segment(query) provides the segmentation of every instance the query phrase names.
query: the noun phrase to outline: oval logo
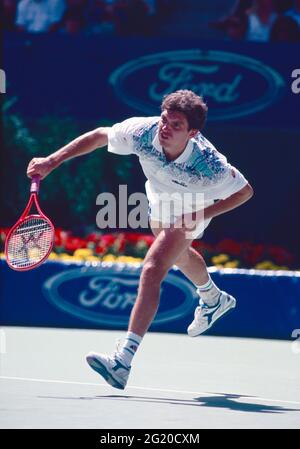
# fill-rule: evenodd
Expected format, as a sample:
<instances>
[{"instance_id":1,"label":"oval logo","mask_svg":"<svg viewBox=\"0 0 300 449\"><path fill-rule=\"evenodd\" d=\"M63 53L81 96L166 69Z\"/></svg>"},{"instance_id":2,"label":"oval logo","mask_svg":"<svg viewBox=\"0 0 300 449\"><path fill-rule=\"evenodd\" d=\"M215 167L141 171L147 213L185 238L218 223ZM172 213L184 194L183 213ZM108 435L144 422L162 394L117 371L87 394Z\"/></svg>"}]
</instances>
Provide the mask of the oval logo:
<instances>
[{"instance_id":1,"label":"oval logo","mask_svg":"<svg viewBox=\"0 0 300 449\"><path fill-rule=\"evenodd\" d=\"M272 68L257 60L246 56L228 52L205 50L188 50L172 51L148 55L130 61L116 69L110 76L109 80L119 98L128 105L147 114L156 115L163 96L179 89L189 89L200 95L204 96L210 107L209 118L213 120L231 119L256 113L277 101L284 91L285 83L280 74Z\"/></svg>"},{"instance_id":2,"label":"oval logo","mask_svg":"<svg viewBox=\"0 0 300 449\"><path fill-rule=\"evenodd\" d=\"M84 320L113 327L118 326L126 328L132 308L136 298L138 285L141 269L136 267L103 266L101 267L77 268L60 273L46 280L43 286L43 292L47 299L60 310ZM160 306L153 325L176 320L192 312L199 299L193 286L184 279L175 274L169 273L162 285Z\"/></svg>"}]
</instances>

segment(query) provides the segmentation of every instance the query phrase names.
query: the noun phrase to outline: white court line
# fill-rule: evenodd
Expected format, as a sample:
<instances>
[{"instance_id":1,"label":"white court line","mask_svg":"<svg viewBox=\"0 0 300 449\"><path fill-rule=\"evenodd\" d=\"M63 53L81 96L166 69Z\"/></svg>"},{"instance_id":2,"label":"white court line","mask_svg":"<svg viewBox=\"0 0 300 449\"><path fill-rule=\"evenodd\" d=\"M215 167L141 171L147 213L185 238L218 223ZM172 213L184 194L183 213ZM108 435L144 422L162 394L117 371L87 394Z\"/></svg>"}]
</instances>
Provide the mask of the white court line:
<instances>
[{"instance_id":1,"label":"white court line","mask_svg":"<svg viewBox=\"0 0 300 449\"><path fill-rule=\"evenodd\" d=\"M75 381L50 380L44 379L26 378L16 377L0 376L0 379L6 380L27 381L32 382L49 383L53 383L74 385L91 386L111 388L108 384L91 383ZM125 389L141 390L146 391L172 393L210 396L210 394L206 392L197 392L181 390L163 389L145 387L129 386ZM241 395L240 394L241 398L245 398L249 401L253 401L274 402L300 405L300 402L266 398L246 396L247 395ZM222 398L222 393L213 393L221 396ZM238 393L233 393L239 395ZM239 397L235 399L240 399Z\"/></svg>"}]
</instances>

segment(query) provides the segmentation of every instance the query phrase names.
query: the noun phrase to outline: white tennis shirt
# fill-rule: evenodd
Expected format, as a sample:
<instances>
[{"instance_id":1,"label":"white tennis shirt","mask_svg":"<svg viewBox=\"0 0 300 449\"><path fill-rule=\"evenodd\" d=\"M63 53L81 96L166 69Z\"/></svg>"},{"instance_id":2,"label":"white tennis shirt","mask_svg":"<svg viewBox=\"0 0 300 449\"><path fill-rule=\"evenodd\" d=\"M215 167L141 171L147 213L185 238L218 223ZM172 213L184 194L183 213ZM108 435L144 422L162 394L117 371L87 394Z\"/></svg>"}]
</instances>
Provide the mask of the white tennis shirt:
<instances>
[{"instance_id":1,"label":"white tennis shirt","mask_svg":"<svg viewBox=\"0 0 300 449\"><path fill-rule=\"evenodd\" d=\"M199 132L194 138L190 139L183 153L176 159L168 162L158 138L158 124L160 117L133 117L111 127L108 136L108 151L120 155L126 155L133 154L137 155L147 180L145 186L148 199L152 210L159 204L168 202L168 197L175 194L175 216L201 209L217 200L226 198L237 192L246 185L247 181L239 171L228 163L226 157L216 150L214 146ZM182 199L186 193L185 202ZM176 214L176 206L178 211Z\"/></svg>"}]
</instances>

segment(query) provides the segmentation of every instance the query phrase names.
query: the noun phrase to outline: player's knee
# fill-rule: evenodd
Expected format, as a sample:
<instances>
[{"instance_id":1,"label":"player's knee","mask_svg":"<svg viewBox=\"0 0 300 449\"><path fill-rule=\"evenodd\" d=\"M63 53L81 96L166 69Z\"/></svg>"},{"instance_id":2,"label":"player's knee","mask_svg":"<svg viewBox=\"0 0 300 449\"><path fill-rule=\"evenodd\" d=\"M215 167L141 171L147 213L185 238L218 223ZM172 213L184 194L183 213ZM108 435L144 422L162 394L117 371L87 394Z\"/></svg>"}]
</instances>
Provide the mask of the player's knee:
<instances>
[{"instance_id":1,"label":"player's knee","mask_svg":"<svg viewBox=\"0 0 300 449\"><path fill-rule=\"evenodd\" d=\"M163 264L158 261L154 259L149 259L149 260L145 262L143 266L142 273L143 277L152 282L160 282L164 277L167 271L167 268L163 266Z\"/></svg>"}]
</instances>

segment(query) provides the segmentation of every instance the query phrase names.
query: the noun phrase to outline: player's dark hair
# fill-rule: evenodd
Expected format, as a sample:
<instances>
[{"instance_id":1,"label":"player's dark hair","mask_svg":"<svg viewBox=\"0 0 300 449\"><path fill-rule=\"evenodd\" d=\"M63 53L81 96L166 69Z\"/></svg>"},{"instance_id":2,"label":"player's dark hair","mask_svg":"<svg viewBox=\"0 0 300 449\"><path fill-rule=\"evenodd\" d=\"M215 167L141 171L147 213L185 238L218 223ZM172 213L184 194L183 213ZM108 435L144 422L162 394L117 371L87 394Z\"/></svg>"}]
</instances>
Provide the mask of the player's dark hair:
<instances>
[{"instance_id":1,"label":"player's dark hair","mask_svg":"<svg viewBox=\"0 0 300 449\"><path fill-rule=\"evenodd\" d=\"M204 101L202 97L197 95L193 92L189 90L179 90L165 96L164 97L161 106L161 110L173 111L180 112L184 114L187 120L190 129L196 129L200 131L204 126L206 120L208 108Z\"/></svg>"}]
</instances>

